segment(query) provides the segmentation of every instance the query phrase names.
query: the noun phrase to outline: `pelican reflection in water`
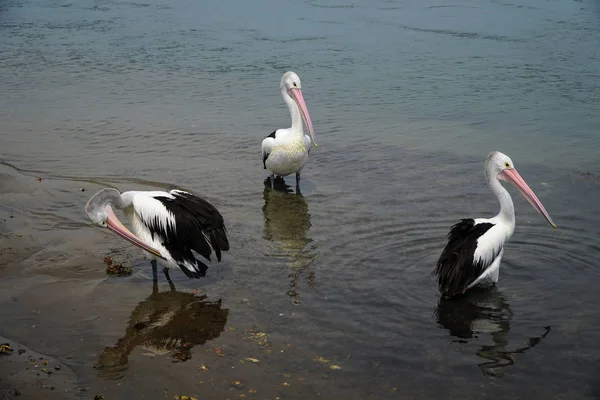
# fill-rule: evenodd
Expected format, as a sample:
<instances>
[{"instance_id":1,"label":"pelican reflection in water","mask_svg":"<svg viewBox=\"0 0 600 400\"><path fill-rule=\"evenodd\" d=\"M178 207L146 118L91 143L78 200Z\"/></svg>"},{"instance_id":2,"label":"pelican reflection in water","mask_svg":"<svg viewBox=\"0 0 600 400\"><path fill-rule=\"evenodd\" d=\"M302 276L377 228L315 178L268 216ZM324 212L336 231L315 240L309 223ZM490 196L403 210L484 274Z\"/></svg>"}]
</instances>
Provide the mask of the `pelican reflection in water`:
<instances>
[{"instance_id":1,"label":"pelican reflection in water","mask_svg":"<svg viewBox=\"0 0 600 400\"><path fill-rule=\"evenodd\" d=\"M205 295L200 296L190 293L175 291L158 292L158 288L155 281L152 294L144 300L133 310L124 335L113 347L106 347L95 367L104 377L116 379L121 378L127 367L129 354L138 346L147 352L160 355L166 354L176 360L185 361L191 357L191 349L197 345L204 345L207 341L217 338L224 331L229 310L221 308L221 300L215 301L207 301Z\"/></svg>"},{"instance_id":2,"label":"pelican reflection in water","mask_svg":"<svg viewBox=\"0 0 600 400\"><path fill-rule=\"evenodd\" d=\"M535 346L550 333L551 326L544 327L540 336L529 338L526 346L508 351L510 324L513 314L506 298L495 286L490 289L474 288L462 297L455 299L440 299L436 312L437 321L441 326L449 331L452 336L459 338L456 342L465 343L466 339L477 338L479 333L488 333L491 337L494 344L481 346L476 355L489 361L478 364L484 374L493 377L501 377L505 375L503 368L515 364L517 354L522 353Z\"/></svg>"},{"instance_id":3,"label":"pelican reflection in water","mask_svg":"<svg viewBox=\"0 0 600 400\"><path fill-rule=\"evenodd\" d=\"M299 187L294 191L281 177L277 177L274 181L273 189L268 178L265 182L264 197L265 203L263 207L264 219L264 238L277 244L281 253L274 254L290 260L290 285L287 293L295 303L299 302L297 289L299 276L305 275L309 287L314 284L315 272L310 266L319 254L315 252L314 246L310 246L312 241L309 235L309 229L311 225L307 202L301 193Z\"/></svg>"}]
</instances>

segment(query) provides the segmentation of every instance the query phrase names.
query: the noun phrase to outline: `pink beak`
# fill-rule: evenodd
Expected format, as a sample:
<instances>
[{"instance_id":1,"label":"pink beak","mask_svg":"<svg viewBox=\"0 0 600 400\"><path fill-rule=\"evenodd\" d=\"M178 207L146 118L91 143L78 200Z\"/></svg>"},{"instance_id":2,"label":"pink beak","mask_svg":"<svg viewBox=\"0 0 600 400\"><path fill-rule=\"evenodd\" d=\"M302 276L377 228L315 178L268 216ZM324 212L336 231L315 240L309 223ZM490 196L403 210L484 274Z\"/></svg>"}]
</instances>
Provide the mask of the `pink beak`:
<instances>
[{"instance_id":1,"label":"pink beak","mask_svg":"<svg viewBox=\"0 0 600 400\"><path fill-rule=\"evenodd\" d=\"M290 89L291 96L295 101L299 107L302 118L307 129L308 129L311 140L315 148L318 147L315 140L315 134L311 119L304 100L302 94L301 89L297 88Z\"/></svg>"},{"instance_id":2,"label":"pink beak","mask_svg":"<svg viewBox=\"0 0 600 400\"><path fill-rule=\"evenodd\" d=\"M164 259L160 252L144 243L125 227L118 219L114 213L111 207L107 205L105 209L107 216L107 228L118 235L135 245L152 254L153 255Z\"/></svg>"},{"instance_id":3,"label":"pink beak","mask_svg":"<svg viewBox=\"0 0 600 400\"><path fill-rule=\"evenodd\" d=\"M511 169L506 169L497 175L499 179L509 182L515 186L538 213L545 217L545 218L554 228L558 228L557 227L552 220L548 213L544 207L541 202L534 193L517 171L517 170L513 168Z\"/></svg>"}]
</instances>

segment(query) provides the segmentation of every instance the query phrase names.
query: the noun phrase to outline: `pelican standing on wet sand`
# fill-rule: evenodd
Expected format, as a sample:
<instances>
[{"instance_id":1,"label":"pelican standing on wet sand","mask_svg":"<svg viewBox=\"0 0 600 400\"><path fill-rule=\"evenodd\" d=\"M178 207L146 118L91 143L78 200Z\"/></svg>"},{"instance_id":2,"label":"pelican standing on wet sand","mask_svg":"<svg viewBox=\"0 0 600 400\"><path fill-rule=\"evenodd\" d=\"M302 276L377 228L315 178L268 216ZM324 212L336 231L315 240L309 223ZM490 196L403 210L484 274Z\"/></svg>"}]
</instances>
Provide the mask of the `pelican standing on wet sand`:
<instances>
[{"instance_id":1,"label":"pelican standing on wet sand","mask_svg":"<svg viewBox=\"0 0 600 400\"><path fill-rule=\"evenodd\" d=\"M439 289L443 296L449 298L463 293L475 286L493 285L498 281L500 264L504 250L504 244L512 236L515 226L514 206L509 192L501 185L500 181L506 181L514 185L537 212L544 216L549 223L556 229L556 226L540 201L514 167L512 160L502 152L494 151L488 155L485 164L485 175L489 186L500 202L500 212L494 218L463 219L452 227L448 235L448 242L441 255L434 271L438 278Z\"/></svg>"},{"instance_id":2,"label":"pelican standing on wet sand","mask_svg":"<svg viewBox=\"0 0 600 400\"><path fill-rule=\"evenodd\" d=\"M275 175L283 177L295 173L297 186L299 184L301 171L307 162L309 153L312 146L317 147L313 125L302 94L300 79L296 73L289 71L283 75L280 84L281 94L290 111L292 122L291 128L276 130L263 140L262 145L263 167L270 172L271 187L273 188ZM303 121L308 131L308 135L304 134L303 127Z\"/></svg>"},{"instance_id":3,"label":"pelican standing on wet sand","mask_svg":"<svg viewBox=\"0 0 600 400\"><path fill-rule=\"evenodd\" d=\"M196 257L193 251L210 261L211 245L214 250L218 261L221 261L221 252L229 250L229 244L223 218L217 209L207 201L187 192L179 190L163 191L129 191L122 193L115 189L108 188L98 191L87 203L85 209L88 216L95 225L108 229L144 250L144 254L150 259L153 271L153 280L157 282L157 260L164 266L163 271L172 289L174 288L169 275L169 268L180 268L188 278L200 278L204 276L208 267ZM122 210L131 215L134 234L127 229L116 217L113 208Z\"/></svg>"}]
</instances>

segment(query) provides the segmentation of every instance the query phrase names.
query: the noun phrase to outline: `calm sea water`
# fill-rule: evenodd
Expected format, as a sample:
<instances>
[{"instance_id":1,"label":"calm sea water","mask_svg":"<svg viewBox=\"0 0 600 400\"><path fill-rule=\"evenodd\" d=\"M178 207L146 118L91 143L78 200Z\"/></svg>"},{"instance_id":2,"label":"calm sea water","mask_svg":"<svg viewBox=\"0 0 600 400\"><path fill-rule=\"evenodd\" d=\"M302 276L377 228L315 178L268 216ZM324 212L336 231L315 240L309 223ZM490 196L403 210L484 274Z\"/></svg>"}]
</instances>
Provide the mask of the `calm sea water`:
<instances>
[{"instance_id":1,"label":"calm sea water","mask_svg":"<svg viewBox=\"0 0 600 400\"><path fill-rule=\"evenodd\" d=\"M203 398L325 398L329 399L466 398L598 398L600 296L596 286L600 248L600 182L597 151L600 144L600 5L593 0L451 1L195 1L1 0L0 5L0 255L0 333L65 364L86 391L72 393L75 399L99 394L124 397L172 398L174 394L195 394ZM115 237L90 226L82 209L93 192L108 185L124 190L186 188L215 203L227 220L232 247L221 264L212 264L205 279L193 281L173 272L178 292L152 294L148 267L137 251ZM506 249L497 289L473 293L461 302L440 302L431 274L449 228L458 218L494 216L499 206L483 179L483 160L492 149L507 153L560 227L552 229L514 190L518 227ZM300 194L286 187L273 191L264 188L259 142L274 129L290 126L289 115L279 93L279 79L287 69L299 73L319 143L304 171ZM106 278L102 261L105 254L132 266L135 274L127 278ZM194 290L208 296L202 300L189 294Z\"/></svg>"}]
</instances>

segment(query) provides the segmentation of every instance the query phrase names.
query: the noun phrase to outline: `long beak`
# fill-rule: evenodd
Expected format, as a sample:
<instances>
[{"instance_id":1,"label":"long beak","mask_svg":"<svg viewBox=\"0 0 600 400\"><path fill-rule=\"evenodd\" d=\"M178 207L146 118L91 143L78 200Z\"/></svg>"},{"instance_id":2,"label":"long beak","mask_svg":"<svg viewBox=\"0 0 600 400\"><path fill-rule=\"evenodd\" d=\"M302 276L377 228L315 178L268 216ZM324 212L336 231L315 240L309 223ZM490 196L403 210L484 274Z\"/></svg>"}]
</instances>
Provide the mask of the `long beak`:
<instances>
[{"instance_id":1,"label":"long beak","mask_svg":"<svg viewBox=\"0 0 600 400\"><path fill-rule=\"evenodd\" d=\"M291 88L290 92L293 98L297 104L300 110L301 115L305 125L308 129L311 140L315 148L318 147L315 140L315 134L311 119L304 100L302 94L301 89L297 88Z\"/></svg>"},{"instance_id":2,"label":"long beak","mask_svg":"<svg viewBox=\"0 0 600 400\"><path fill-rule=\"evenodd\" d=\"M501 172L498 176L499 179L504 180L514 185L538 213L545 217L546 220L551 224L553 228L557 228L548 213L544 207L541 202L534 193L517 171L518 170L514 169L506 169Z\"/></svg>"},{"instance_id":3,"label":"long beak","mask_svg":"<svg viewBox=\"0 0 600 400\"><path fill-rule=\"evenodd\" d=\"M118 235L127 240L133 244L154 255L161 258L164 258L159 251L149 246L143 242L139 239L122 224L118 219L110 206L106 206L105 210L107 215L107 228Z\"/></svg>"}]
</instances>

